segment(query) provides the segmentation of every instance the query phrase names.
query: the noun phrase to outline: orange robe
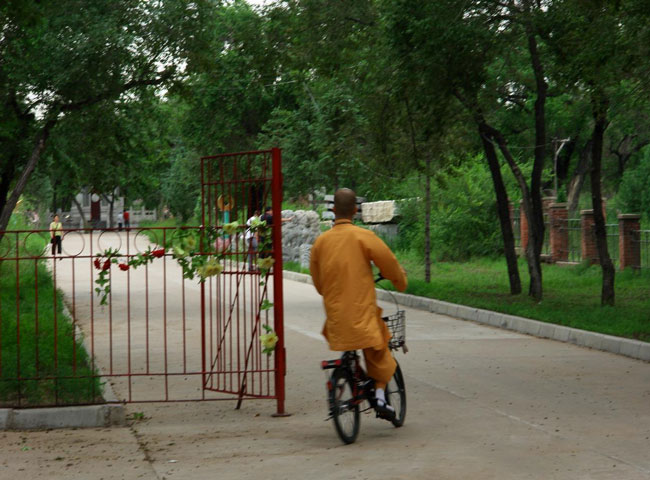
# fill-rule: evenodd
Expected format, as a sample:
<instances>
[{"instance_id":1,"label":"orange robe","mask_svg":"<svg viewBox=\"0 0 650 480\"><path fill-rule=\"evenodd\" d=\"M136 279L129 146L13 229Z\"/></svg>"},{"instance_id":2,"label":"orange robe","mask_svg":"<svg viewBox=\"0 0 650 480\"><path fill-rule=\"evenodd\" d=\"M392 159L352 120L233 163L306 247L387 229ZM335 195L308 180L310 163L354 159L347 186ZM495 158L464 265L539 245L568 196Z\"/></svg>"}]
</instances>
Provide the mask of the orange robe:
<instances>
[{"instance_id":1,"label":"orange robe","mask_svg":"<svg viewBox=\"0 0 650 480\"><path fill-rule=\"evenodd\" d=\"M381 319L382 310L376 305L376 294L371 262L378 267L383 277L391 281L399 291L404 291L407 285L407 279L395 256L384 242L371 231L355 226L350 220L338 219L332 229L319 236L312 247L310 268L314 285L323 298L326 316L323 332L332 350L340 351L373 348L380 349L386 347L390 334L385 324Z\"/></svg>"}]
</instances>

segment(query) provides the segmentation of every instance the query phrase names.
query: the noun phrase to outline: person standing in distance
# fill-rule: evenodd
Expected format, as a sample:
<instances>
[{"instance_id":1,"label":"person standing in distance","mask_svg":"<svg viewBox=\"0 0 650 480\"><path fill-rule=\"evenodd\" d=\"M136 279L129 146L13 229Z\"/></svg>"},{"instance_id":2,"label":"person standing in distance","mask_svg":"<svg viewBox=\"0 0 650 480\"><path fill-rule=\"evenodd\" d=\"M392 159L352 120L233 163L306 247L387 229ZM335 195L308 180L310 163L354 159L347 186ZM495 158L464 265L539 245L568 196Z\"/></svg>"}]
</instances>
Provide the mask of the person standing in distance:
<instances>
[{"instance_id":1,"label":"person standing in distance","mask_svg":"<svg viewBox=\"0 0 650 480\"><path fill-rule=\"evenodd\" d=\"M57 248L60 255L62 252L62 235L63 231L62 224L59 219L59 215L55 215L53 220L50 224L50 230L52 249L52 256L56 256Z\"/></svg>"},{"instance_id":2,"label":"person standing in distance","mask_svg":"<svg viewBox=\"0 0 650 480\"><path fill-rule=\"evenodd\" d=\"M272 235L273 213L272 207L269 206L264 209L264 214L261 215L260 220L265 222L271 235ZM270 256L270 253L267 251L261 251L259 257L264 258ZM288 218L281 218L281 224L292 220L293 216ZM257 239L260 240L265 240L263 239Z\"/></svg>"},{"instance_id":3,"label":"person standing in distance","mask_svg":"<svg viewBox=\"0 0 650 480\"><path fill-rule=\"evenodd\" d=\"M386 403L384 392L397 367L388 347L390 332L381 317L382 310L377 306L372 264L378 267L382 276L392 282L398 291L405 291L407 284L406 273L388 246L371 231L353 225L352 220L357 211L355 191L345 188L335 191L334 203L335 222L333 228L318 237L311 250L310 270L315 288L323 298L326 318L322 332L333 351L363 350L368 374L375 382L377 410L383 418L394 418L394 408Z\"/></svg>"},{"instance_id":4,"label":"person standing in distance","mask_svg":"<svg viewBox=\"0 0 650 480\"><path fill-rule=\"evenodd\" d=\"M124 226L126 229L130 228L130 215L129 211L125 209L123 212Z\"/></svg>"}]
</instances>

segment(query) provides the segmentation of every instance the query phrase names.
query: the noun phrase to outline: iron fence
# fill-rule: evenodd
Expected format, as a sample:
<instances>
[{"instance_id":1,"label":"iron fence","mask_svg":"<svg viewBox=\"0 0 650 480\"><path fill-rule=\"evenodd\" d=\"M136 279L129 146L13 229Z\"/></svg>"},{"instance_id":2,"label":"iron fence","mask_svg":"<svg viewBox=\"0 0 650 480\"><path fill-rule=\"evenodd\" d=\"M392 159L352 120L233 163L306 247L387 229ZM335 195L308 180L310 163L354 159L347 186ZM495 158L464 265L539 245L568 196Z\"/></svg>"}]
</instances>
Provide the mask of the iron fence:
<instances>
[{"instance_id":1,"label":"iron fence","mask_svg":"<svg viewBox=\"0 0 650 480\"><path fill-rule=\"evenodd\" d=\"M635 233L632 241L638 243L638 250L640 254L640 261L639 268L650 268L650 230L640 230L633 233Z\"/></svg>"},{"instance_id":2,"label":"iron fence","mask_svg":"<svg viewBox=\"0 0 650 480\"><path fill-rule=\"evenodd\" d=\"M545 212L543 216L544 222L544 237L541 254L550 257L551 253L550 230L550 221L548 213Z\"/></svg>"},{"instance_id":3,"label":"iron fence","mask_svg":"<svg viewBox=\"0 0 650 480\"><path fill-rule=\"evenodd\" d=\"M227 226L223 218L225 194L231 207L229 221L244 218L248 208L271 204L279 212L281 203L279 150L213 157L203 161L218 172L236 168L226 179L204 173L204 226L175 228L67 229L62 232L62 249L53 251L47 242L50 232L43 230L0 232L0 406L25 407L113 402L165 402L207 400L241 400L248 398L277 399L277 413L284 413L284 349L282 323L282 263L280 222L273 226L271 240L260 253L252 251L244 240L245 224ZM265 352L259 336L267 329L276 331L278 342L275 351ZM248 268L248 256L263 256L274 263L271 267ZM187 269L193 261L207 268Z\"/></svg>"},{"instance_id":4,"label":"iron fence","mask_svg":"<svg viewBox=\"0 0 650 480\"><path fill-rule=\"evenodd\" d=\"M515 247L517 250L521 249L521 230L520 209L515 207L512 212L512 224L513 232Z\"/></svg>"},{"instance_id":5,"label":"iron fence","mask_svg":"<svg viewBox=\"0 0 650 480\"><path fill-rule=\"evenodd\" d=\"M577 218L572 219L567 219L566 224L566 228L568 236L568 261L577 263L581 261L582 254L581 253L581 243L582 239L581 219Z\"/></svg>"}]
</instances>

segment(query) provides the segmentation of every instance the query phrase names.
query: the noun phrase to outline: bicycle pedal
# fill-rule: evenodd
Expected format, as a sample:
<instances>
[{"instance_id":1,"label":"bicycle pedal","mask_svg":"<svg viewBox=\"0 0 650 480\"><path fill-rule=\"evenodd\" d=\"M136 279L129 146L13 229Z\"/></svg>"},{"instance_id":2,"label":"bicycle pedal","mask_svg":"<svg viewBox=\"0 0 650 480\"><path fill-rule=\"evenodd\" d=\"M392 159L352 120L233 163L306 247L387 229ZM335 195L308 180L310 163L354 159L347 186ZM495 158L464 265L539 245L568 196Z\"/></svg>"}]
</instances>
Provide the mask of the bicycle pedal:
<instances>
[{"instance_id":1,"label":"bicycle pedal","mask_svg":"<svg viewBox=\"0 0 650 480\"><path fill-rule=\"evenodd\" d=\"M376 418L378 418L389 421L393 421L396 417L396 416L395 412L385 411L387 412L381 412L377 410L376 411Z\"/></svg>"},{"instance_id":2,"label":"bicycle pedal","mask_svg":"<svg viewBox=\"0 0 650 480\"><path fill-rule=\"evenodd\" d=\"M375 405L375 407L376 417L390 421L394 420L396 416L396 412L394 410L390 409L385 406L381 407L377 405Z\"/></svg>"}]
</instances>

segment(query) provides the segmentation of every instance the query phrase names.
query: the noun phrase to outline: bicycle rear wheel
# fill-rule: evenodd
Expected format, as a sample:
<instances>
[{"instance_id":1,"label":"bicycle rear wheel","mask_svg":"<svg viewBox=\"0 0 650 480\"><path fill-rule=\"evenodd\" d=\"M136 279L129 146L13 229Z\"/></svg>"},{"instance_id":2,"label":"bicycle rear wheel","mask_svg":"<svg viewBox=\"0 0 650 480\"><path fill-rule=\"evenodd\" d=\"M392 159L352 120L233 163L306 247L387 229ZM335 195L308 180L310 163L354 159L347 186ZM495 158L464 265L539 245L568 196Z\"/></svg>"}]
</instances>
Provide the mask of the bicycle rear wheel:
<instances>
[{"instance_id":1,"label":"bicycle rear wheel","mask_svg":"<svg viewBox=\"0 0 650 480\"><path fill-rule=\"evenodd\" d=\"M406 393L403 375L398 363L395 372L393 376L387 385L385 393L387 403L395 409L395 418L391 421L395 427L401 427L404 422L406 414Z\"/></svg>"},{"instance_id":2,"label":"bicycle rear wheel","mask_svg":"<svg viewBox=\"0 0 650 480\"><path fill-rule=\"evenodd\" d=\"M360 407L354 396L354 381L350 372L346 369L338 368L333 371L331 379L332 387L330 391L330 405L332 409L332 415L337 433L343 442L347 444L353 443L358 436L360 423Z\"/></svg>"}]
</instances>

